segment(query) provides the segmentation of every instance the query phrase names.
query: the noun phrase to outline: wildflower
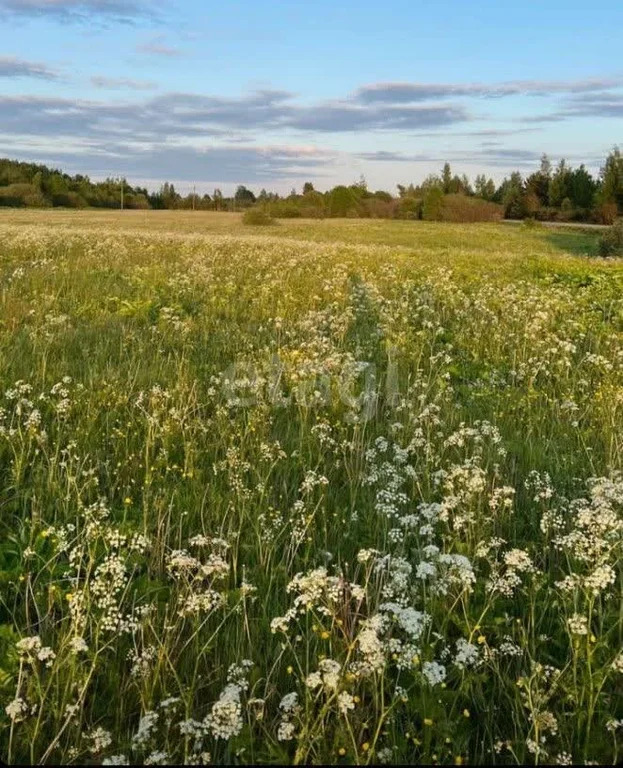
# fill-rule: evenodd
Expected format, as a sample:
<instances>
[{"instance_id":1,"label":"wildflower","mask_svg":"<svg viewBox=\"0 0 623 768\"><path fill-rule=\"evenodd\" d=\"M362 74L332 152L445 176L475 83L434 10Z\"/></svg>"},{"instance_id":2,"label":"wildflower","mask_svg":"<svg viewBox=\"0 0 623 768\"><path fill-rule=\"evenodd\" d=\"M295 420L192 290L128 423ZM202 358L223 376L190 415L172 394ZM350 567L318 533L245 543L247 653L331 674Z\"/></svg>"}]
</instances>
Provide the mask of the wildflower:
<instances>
[{"instance_id":1,"label":"wildflower","mask_svg":"<svg viewBox=\"0 0 623 768\"><path fill-rule=\"evenodd\" d=\"M72 653L77 654L84 652L85 653L90 649L83 637L76 636L72 638L69 645Z\"/></svg>"},{"instance_id":2,"label":"wildflower","mask_svg":"<svg viewBox=\"0 0 623 768\"><path fill-rule=\"evenodd\" d=\"M459 638L456 643L456 654L454 658L454 664L461 669L465 669L467 667L475 666L479 660L479 651L477 647L467 641L463 638Z\"/></svg>"},{"instance_id":3,"label":"wildflower","mask_svg":"<svg viewBox=\"0 0 623 768\"><path fill-rule=\"evenodd\" d=\"M220 739L227 740L239 734L243 727L242 710L240 698L241 694L241 688L237 685L230 683L225 688L221 694L217 702L213 704L211 712L205 719L205 723L215 738Z\"/></svg>"},{"instance_id":4,"label":"wildflower","mask_svg":"<svg viewBox=\"0 0 623 768\"><path fill-rule=\"evenodd\" d=\"M277 737L278 741L287 741L292 740L295 736L296 729L294 723L285 720L280 722L277 732Z\"/></svg>"},{"instance_id":5,"label":"wildflower","mask_svg":"<svg viewBox=\"0 0 623 768\"><path fill-rule=\"evenodd\" d=\"M29 708L25 701L21 697L17 697L4 708L7 715L12 722L18 722L24 719L28 715Z\"/></svg>"},{"instance_id":6,"label":"wildflower","mask_svg":"<svg viewBox=\"0 0 623 768\"><path fill-rule=\"evenodd\" d=\"M290 714L294 712L298 709L298 695L295 691L285 695L280 702L279 707L284 713Z\"/></svg>"},{"instance_id":7,"label":"wildflower","mask_svg":"<svg viewBox=\"0 0 623 768\"><path fill-rule=\"evenodd\" d=\"M349 710L353 710L355 707L355 702L353 696L344 691L339 694L337 699L338 707L340 711L345 716Z\"/></svg>"},{"instance_id":8,"label":"wildflower","mask_svg":"<svg viewBox=\"0 0 623 768\"><path fill-rule=\"evenodd\" d=\"M151 738L156 728L158 720L158 713L153 711L147 711L140 719L137 731L132 738L132 743L133 747L145 747Z\"/></svg>"},{"instance_id":9,"label":"wildflower","mask_svg":"<svg viewBox=\"0 0 623 768\"><path fill-rule=\"evenodd\" d=\"M437 662L433 661L431 662L427 661L422 664L422 673L431 687L432 686L442 683L446 676L446 671L445 667Z\"/></svg>"},{"instance_id":10,"label":"wildflower","mask_svg":"<svg viewBox=\"0 0 623 768\"><path fill-rule=\"evenodd\" d=\"M87 740L90 741L90 745L89 749L92 754L99 754L112 744L112 736L110 732L101 727L97 727L86 736Z\"/></svg>"},{"instance_id":11,"label":"wildflower","mask_svg":"<svg viewBox=\"0 0 623 768\"><path fill-rule=\"evenodd\" d=\"M568 620L569 631L573 634L578 635L588 635L588 623L586 617L576 613L571 617Z\"/></svg>"}]
</instances>

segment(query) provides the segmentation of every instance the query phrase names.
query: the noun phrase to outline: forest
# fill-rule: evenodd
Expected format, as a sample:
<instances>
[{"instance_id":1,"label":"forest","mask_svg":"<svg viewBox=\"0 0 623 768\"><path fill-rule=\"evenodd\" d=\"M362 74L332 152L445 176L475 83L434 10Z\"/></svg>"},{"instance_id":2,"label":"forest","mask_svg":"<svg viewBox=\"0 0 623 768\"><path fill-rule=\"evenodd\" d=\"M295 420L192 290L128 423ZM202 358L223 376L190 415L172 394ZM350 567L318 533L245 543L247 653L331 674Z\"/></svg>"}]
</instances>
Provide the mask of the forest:
<instances>
[{"instance_id":1,"label":"forest","mask_svg":"<svg viewBox=\"0 0 623 768\"><path fill-rule=\"evenodd\" d=\"M526 176L516 170L498 184L481 173L472 182L467 176L454 174L449 163L445 163L440 173L430 175L420 183L396 184L396 194L383 190L371 191L363 177L356 183L336 186L324 192L316 190L311 182L285 196L262 189L258 194L241 184L232 196L227 196L218 188L211 194L180 194L173 183L165 182L155 191L132 185L124 178L109 178L97 182L82 174L71 175L44 165L0 159L0 206L17 207L33 207L163 209L238 211L258 206L275 218L314 218L337 217L402 219L421 219L435 221L495 221L503 218L612 224L618 215L623 214L623 156L616 146L606 158L596 177L582 164L575 168L562 159L554 166L546 154L542 156L539 168Z\"/></svg>"}]
</instances>

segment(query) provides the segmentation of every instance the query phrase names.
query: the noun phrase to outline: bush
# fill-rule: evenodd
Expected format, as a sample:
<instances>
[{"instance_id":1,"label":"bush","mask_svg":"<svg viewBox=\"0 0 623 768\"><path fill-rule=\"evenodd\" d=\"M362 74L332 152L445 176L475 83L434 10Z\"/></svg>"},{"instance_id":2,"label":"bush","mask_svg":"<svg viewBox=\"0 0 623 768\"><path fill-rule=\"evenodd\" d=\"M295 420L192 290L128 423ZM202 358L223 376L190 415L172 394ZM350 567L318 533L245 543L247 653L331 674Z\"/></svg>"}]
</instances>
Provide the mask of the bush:
<instances>
[{"instance_id":1,"label":"bush","mask_svg":"<svg viewBox=\"0 0 623 768\"><path fill-rule=\"evenodd\" d=\"M610 225L614 225L617 215L617 207L616 203L602 203L597 210L597 219L599 223Z\"/></svg>"},{"instance_id":2,"label":"bush","mask_svg":"<svg viewBox=\"0 0 623 768\"><path fill-rule=\"evenodd\" d=\"M412 197L404 197L397 201L396 218L403 219L411 219L416 220L422 218L422 210L423 204L421 199Z\"/></svg>"},{"instance_id":3,"label":"bush","mask_svg":"<svg viewBox=\"0 0 623 768\"><path fill-rule=\"evenodd\" d=\"M17 183L0 187L0 206L13 207L41 207L46 205L46 201L38 187L31 184L23 183Z\"/></svg>"},{"instance_id":4,"label":"bush","mask_svg":"<svg viewBox=\"0 0 623 768\"><path fill-rule=\"evenodd\" d=\"M503 218L504 210L502 206L482 199L461 194L450 194L443 197L441 208L440 217L441 221L455 222L459 223L464 222L477 222L498 221Z\"/></svg>"},{"instance_id":5,"label":"bush","mask_svg":"<svg viewBox=\"0 0 623 768\"><path fill-rule=\"evenodd\" d=\"M607 231L605 235L600 238L598 248L600 257L623 257L623 219L617 222Z\"/></svg>"},{"instance_id":6,"label":"bush","mask_svg":"<svg viewBox=\"0 0 623 768\"><path fill-rule=\"evenodd\" d=\"M387 201L378 197L371 197L361 201L361 215L368 218L383 219L390 219L395 217L397 206L396 201L392 200Z\"/></svg>"},{"instance_id":7,"label":"bush","mask_svg":"<svg viewBox=\"0 0 623 768\"><path fill-rule=\"evenodd\" d=\"M357 215L358 201L353 192L350 188L341 185L334 188L331 192L329 198L329 212L331 217L345 217Z\"/></svg>"},{"instance_id":8,"label":"bush","mask_svg":"<svg viewBox=\"0 0 623 768\"><path fill-rule=\"evenodd\" d=\"M259 208L248 208L243 215L242 220L243 224L254 226L265 226L272 225L276 223L269 213L263 209Z\"/></svg>"},{"instance_id":9,"label":"bush","mask_svg":"<svg viewBox=\"0 0 623 768\"><path fill-rule=\"evenodd\" d=\"M78 208L87 208L87 201L78 193L70 191L66 191L53 195L52 202L55 207Z\"/></svg>"},{"instance_id":10,"label":"bush","mask_svg":"<svg viewBox=\"0 0 623 768\"><path fill-rule=\"evenodd\" d=\"M430 221L438 221L442 220L442 213L444 201L444 195L442 190L437 187L430 187L425 193L422 204L422 219Z\"/></svg>"},{"instance_id":11,"label":"bush","mask_svg":"<svg viewBox=\"0 0 623 768\"><path fill-rule=\"evenodd\" d=\"M272 213L275 217L290 219L302 217L302 210L297 206L295 202L282 202L272 206Z\"/></svg>"}]
</instances>

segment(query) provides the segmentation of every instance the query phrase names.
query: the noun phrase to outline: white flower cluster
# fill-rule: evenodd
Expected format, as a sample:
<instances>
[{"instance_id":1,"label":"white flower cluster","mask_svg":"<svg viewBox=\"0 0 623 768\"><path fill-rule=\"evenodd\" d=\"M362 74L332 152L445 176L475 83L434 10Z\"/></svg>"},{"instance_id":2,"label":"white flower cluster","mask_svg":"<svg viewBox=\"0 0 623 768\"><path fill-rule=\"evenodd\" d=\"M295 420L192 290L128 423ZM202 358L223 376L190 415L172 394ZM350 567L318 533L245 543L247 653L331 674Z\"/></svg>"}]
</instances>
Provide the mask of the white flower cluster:
<instances>
[{"instance_id":1,"label":"white flower cluster","mask_svg":"<svg viewBox=\"0 0 623 768\"><path fill-rule=\"evenodd\" d=\"M34 664L36 660L40 661L47 667L51 667L56 657L55 652L49 647L43 646L39 636L33 636L24 638L16 643L16 648L21 658L29 664Z\"/></svg>"}]
</instances>

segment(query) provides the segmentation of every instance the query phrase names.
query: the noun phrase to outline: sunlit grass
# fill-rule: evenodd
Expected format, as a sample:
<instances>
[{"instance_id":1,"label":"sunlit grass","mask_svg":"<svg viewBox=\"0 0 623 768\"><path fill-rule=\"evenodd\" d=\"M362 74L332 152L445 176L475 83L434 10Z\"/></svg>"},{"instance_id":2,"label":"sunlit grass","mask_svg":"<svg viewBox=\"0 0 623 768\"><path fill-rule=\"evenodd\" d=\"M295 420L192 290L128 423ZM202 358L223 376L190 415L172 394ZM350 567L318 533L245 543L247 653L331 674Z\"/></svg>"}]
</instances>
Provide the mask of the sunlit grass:
<instances>
[{"instance_id":1,"label":"sunlit grass","mask_svg":"<svg viewBox=\"0 0 623 768\"><path fill-rule=\"evenodd\" d=\"M24 763L245 763L504 763L617 762L623 716L621 591L623 372L623 267L595 259L595 235L499 225L442 225L419 222L289 221L260 234L231 214L70 212L0 214L0 760Z\"/></svg>"}]
</instances>

